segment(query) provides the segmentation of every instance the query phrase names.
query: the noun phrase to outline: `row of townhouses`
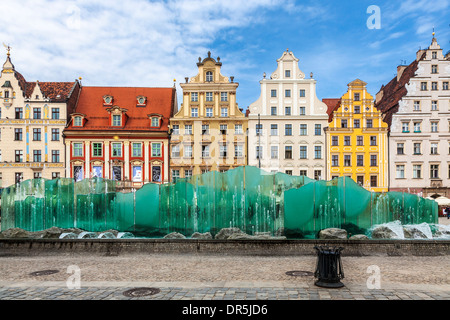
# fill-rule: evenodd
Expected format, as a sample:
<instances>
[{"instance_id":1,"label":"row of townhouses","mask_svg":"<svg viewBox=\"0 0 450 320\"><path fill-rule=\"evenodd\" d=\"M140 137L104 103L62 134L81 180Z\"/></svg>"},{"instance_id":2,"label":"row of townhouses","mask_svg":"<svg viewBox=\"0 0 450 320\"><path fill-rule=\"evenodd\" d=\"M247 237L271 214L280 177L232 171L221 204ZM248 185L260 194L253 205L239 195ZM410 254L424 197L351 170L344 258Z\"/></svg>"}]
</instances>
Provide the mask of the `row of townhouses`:
<instances>
[{"instance_id":1,"label":"row of townhouses","mask_svg":"<svg viewBox=\"0 0 450 320\"><path fill-rule=\"evenodd\" d=\"M396 76L373 97L367 90L367 83L359 79L350 82L340 98L319 99L316 94L317 83L312 74L306 75L299 69L299 59L287 49L277 61L277 68L270 76L262 75L260 97L244 111L236 102L236 93L239 85L232 76L221 75L221 58L212 59L210 51L206 58L197 60L198 74L181 82L182 100L178 108L176 87L164 88L82 86L81 81L67 82L28 82L12 65L9 48L0 79L0 186L5 187L28 179L70 177L78 181L95 176L115 180L125 188L138 188L147 182L164 183L210 171L225 171L250 164L269 172L281 172L292 175L302 175L319 180L329 180L346 175L368 190L379 192L398 191L429 195L450 196L450 53L444 55L434 36L428 49L418 51L416 58L411 64L398 67Z\"/></svg>"}]
</instances>

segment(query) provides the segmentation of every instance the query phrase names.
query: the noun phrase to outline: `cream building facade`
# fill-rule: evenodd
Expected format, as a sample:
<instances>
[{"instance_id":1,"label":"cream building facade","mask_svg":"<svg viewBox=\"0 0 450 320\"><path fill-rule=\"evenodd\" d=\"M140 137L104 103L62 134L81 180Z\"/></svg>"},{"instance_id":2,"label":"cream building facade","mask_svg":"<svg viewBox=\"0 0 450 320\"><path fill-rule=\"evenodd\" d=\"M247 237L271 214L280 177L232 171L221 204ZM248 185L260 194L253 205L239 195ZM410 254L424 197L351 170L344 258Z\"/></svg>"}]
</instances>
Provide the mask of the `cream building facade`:
<instances>
[{"instance_id":1,"label":"cream building facade","mask_svg":"<svg viewBox=\"0 0 450 320\"><path fill-rule=\"evenodd\" d=\"M0 187L6 187L25 180L37 178L53 179L65 176L65 148L62 134L67 121L67 110L74 108L80 88L79 82L27 82L23 76L17 71L11 61L9 47L7 57L2 69L0 79Z\"/></svg>"},{"instance_id":2,"label":"cream building facade","mask_svg":"<svg viewBox=\"0 0 450 320\"><path fill-rule=\"evenodd\" d=\"M300 70L298 65L299 59L287 49L277 61L278 66L268 79L264 73L264 78L260 81L261 89L261 94L258 100L249 106L248 161L249 165L255 166L269 172L281 172L296 175L303 175L317 179L325 179L326 175L325 156L325 138L324 129L328 123L327 105L318 99L316 95L316 83L311 72L310 78L306 78L304 73Z\"/></svg>"},{"instance_id":3,"label":"cream building facade","mask_svg":"<svg viewBox=\"0 0 450 320\"><path fill-rule=\"evenodd\" d=\"M240 110L236 101L236 91L239 85L234 81L234 77L227 77L221 74L221 65L220 58L213 59L208 51L208 57L204 59L199 58L197 75L191 78L187 78L185 83L180 84L183 91L183 99L180 108L170 120L171 132L170 162L171 172L171 181L181 178L204 173L208 171L224 171L246 165L246 142L247 120L244 113Z\"/></svg>"}]
</instances>

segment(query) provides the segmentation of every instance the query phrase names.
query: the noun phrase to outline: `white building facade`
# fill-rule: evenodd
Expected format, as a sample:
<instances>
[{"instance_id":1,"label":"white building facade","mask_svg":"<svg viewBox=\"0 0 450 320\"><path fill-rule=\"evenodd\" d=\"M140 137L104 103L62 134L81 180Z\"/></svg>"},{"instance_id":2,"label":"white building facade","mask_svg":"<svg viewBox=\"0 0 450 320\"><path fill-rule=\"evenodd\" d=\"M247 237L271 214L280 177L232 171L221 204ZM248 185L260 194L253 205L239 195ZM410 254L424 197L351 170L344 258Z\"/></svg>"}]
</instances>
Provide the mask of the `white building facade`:
<instances>
[{"instance_id":1,"label":"white building facade","mask_svg":"<svg viewBox=\"0 0 450 320\"><path fill-rule=\"evenodd\" d=\"M295 57L293 53L288 50L277 60L278 66L268 80L264 74L264 79L260 81L261 89L260 98L249 106L248 123L248 164L262 169L268 172L281 172L294 175L302 175L317 179L325 179L326 175L325 168L325 138L324 129L328 123L327 105L316 97L316 81L312 77L312 72L308 80L298 66L299 59Z\"/></svg>"}]
</instances>

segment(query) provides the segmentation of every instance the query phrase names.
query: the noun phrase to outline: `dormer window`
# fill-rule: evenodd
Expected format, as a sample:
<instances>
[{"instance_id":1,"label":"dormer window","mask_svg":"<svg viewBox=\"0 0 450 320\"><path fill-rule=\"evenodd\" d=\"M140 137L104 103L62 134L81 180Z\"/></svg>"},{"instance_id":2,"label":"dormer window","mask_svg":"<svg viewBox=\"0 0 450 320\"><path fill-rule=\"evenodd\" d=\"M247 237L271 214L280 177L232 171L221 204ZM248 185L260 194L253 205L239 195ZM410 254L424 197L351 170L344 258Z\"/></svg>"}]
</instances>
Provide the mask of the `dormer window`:
<instances>
[{"instance_id":1,"label":"dormer window","mask_svg":"<svg viewBox=\"0 0 450 320\"><path fill-rule=\"evenodd\" d=\"M151 126L154 127L159 127L159 118L157 117L152 117L151 122Z\"/></svg>"},{"instance_id":2,"label":"dormer window","mask_svg":"<svg viewBox=\"0 0 450 320\"><path fill-rule=\"evenodd\" d=\"M150 121L150 127L155 128L160 128L161 126L162 119L162 115L158 114L150 114L149 116L148 114Z\"/></svg>"},{"instance_id":3,"label":"dormer window","mask_svg":"<svg viewBox=\"0 0 450 320\"><path fill-rule=\"evenodd\" d=\"M111 106L113 101L113 97L108 95L107 95L103 97L104 103L103 101L104 106Z\"/></svg>"},{"instance_id":4,"label":"dormer window","mask_svg":"<svg viewBox=\"0 0 450 320\"><path fill-rule=\"evenodd\" d=\"M119 126L120 128L121 124L121 117L122 119L121 115L113 115L112 118L112 126Z\"/></svg>"},{"instance_id":5,"label":"dormer window","mask_svg":"<svg viewBox=\"0 0 450 320\"><path fill-rule=\"evenodd\" d=\"M213 80L213 72L209 71L207 72L206 73L206 82L212 82Z\"/></svg>"},{"instance_id":6,"label":"dormer window","mask_svg":"<svg viewBox=\"0 0 450 320\"><path fill-rule=\"evenodd\" d=\"M82 118L81 116L78 116L74 117L74 126L79 127L83 126L82 125Z\"/></svg>"},{"instance_id":7,"label":"dormer window","mask_svg":"<svg viewBox=\"0 0 450 320\"><path fill-rule=\"evenodd\" d=\"M143 96L138 96L137 99L137 106L143 107L141 106L146 106L147 100L147 98Z\"/></svg>"}]
</instances>

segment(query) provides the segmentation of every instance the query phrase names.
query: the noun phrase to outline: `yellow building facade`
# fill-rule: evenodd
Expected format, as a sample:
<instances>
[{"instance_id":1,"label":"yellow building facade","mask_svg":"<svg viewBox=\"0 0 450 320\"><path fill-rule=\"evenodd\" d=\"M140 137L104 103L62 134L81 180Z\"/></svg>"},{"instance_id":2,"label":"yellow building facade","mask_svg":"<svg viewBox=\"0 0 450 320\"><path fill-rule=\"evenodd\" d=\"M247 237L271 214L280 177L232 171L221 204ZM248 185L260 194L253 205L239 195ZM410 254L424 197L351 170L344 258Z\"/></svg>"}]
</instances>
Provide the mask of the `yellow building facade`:
<instances>
[{"instance_id":1,"label":"yellow building facade","mask_svg":"<svg viewBox=\"0 0 450 320\"><path fill-rule=\"evenodd\" d=\"M388 164L388 125L383 121L381 113L374 106L374 99L367 91L367 83L357 79L348 84L348 90L341 98L335 108L330 110L330 123L326 130L327 152L327 179L330 180L342 176L348 176L369 191L378 192L387 192L389 179Z\"/></svg>"},{"instance_id":2,"label":"yellow building facade","mask_svg":"<svg viewBox=\"0 0 450 320\"><path fill-rule=\"evenodd\" d=\"M183 100L180 108L170 120L171 132L170 169L171 181L181 178L204 173L210 171L225 171L247 164L247 153L246 136L248 125L248 120L236 102L236 90L240 84L234 82L234 77L227 77L222 75L220 58L215 59L211 57L212 53L208 52L208 57L204 59L199 58L197 65L198 69L198 75L186 79L185 83L180 84L183 91Z\"/></svg>"}]
</instances>

